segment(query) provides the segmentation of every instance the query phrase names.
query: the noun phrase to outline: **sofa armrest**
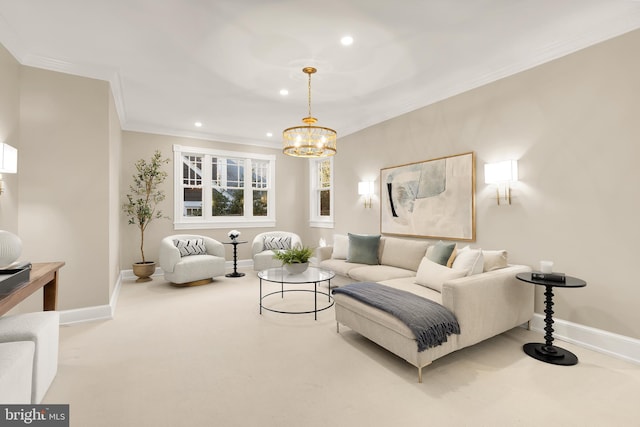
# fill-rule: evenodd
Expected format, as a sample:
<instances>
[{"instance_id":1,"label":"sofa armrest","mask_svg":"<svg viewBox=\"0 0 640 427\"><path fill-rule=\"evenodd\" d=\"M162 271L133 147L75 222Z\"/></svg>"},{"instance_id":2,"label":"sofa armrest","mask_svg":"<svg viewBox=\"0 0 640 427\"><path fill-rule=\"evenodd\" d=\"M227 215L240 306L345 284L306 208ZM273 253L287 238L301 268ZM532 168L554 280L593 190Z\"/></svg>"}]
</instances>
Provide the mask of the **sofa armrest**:
<instances>
[{"instance_id":1,"label":"sofa armrest","mask_svg":"<svg viewBox=\"0 0 640 427\"><path fill-rule=\"evenodd\" d=\"M534 285L520 281L515 277L518 273L532 271L529 266L513 265L502 269L452 280L444 283L442 289L442 304L456 315L461 328L461 333L459 340L461 347L465 347L501 333L526 322L532 318L534 311Z\"/></svg>"},{"instance_id":2,"label":"sofa armrest","mask_svg":"<svg viewBox=\"0 0 640 427\"><path fill-rule=\"evenodd\" d=\"M161 268L166 272L172 273L174 270L176 264L180 261L181 257L179 249L170 240L164 239L161 242L159 252L159 263Z\"/></svg>"},{"instance_id":3,"label":"sofa armrest","mask_svg":"<svg viewBox=\"0 0 640 427\"><path fill-rule=\"evenodd\" d=\"M220 242L214 239L206 237L203 237L207 251L207 254L225 258L225 250L224 245Z\"/></svg>"},{"instance_id":4,"label":"sofa armrest","mask_svg":"<svg viewBox=\"0 0 640 427\"><path fill-rule=\"evenodd\" d=\"M320 247L316 248L315 254L318 263L325 260L330 259L332 254L333 248L333 246L322 246L324 247Z\"/></svg>"}]
</instances>

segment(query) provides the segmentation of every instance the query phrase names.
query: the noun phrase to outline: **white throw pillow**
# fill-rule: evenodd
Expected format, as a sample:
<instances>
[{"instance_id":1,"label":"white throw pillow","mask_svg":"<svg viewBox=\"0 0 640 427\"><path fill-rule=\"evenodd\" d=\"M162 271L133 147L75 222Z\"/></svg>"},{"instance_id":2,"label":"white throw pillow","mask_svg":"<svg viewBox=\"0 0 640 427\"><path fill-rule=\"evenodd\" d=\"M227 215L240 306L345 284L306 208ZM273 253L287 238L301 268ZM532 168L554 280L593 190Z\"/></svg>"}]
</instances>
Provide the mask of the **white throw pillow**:
<instances>
[{"instance_id":1,"label":"white throw pillow","mask_svg":"<svg viewBox=\"0 0 640 427\"><path fill-rule=\"evenodd\" d=\"M291 248L291 236L265 236L263 246L264 250L286 250Z\"/></svg>"},{"instance_id":2,"label":"white throw pillow","mask_svg":"<svg viewBox=\"0 0 640 427\"><path fill-rule=\"evenodd\" d=\"M441 292L443 283L449 280L460 278L467 275L467 271L457 270L444 266L432 261L424 256L417 271L416 282L418 284Z\"/></svg>"},{"instance_id":3,"label":"white throw pillow","mask_svg":"<svg viewBox=\"0 0 640 427\"><path fill-rule=\"evenodd\" d=\"M452 269L467 271L467 275L469 276L482 273L484 268L484 257L481 249L472 249L467 246L458 251L457 255L452 265Z\"/></svg>"},{"instance_id":4,"label":"white throw pillow","mask_svg":"<svg viewBox=\"0 0 640 427\"><path fill-rule=\"evenodd\" d=\"M333 249L331 258L336 259L344 259L346 260L348 253L349 240L347 235L341 235L335 234L333 241Z\"/></svg>"},{"instance_id":5,"label":"white throw pillow","mask_svg":"<svg viewBox=\"0 0 640 427\"><path fill-rule=\"evenodd\" d=\"M200 255L208 253L203 239L199 238L194 239L173 239L173 243L179 251L182 258L183 257L193 255Z\"/></svg>"},{"instance_id":6,"label":"white throw pillow","mask_svg":"<svg viewBox=\"0 0 640 427\"><path fill-rule=\"evenodd\" d=\"M507 267L508 263L507 258L507 250L483 250L484 264L483 272L486 272L496 270Z\"/></svg>"}]
</instances>

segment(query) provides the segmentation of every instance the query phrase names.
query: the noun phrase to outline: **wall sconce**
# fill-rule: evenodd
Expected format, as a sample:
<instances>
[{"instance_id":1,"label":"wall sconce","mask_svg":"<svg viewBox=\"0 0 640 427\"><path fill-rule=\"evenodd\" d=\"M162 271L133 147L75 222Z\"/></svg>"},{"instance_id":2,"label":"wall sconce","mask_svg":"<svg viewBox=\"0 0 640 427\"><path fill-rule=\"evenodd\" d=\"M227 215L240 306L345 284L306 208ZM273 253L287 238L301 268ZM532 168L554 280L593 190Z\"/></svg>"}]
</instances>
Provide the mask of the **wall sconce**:
<instances>
[{"instance_id":1,"label":"wall sconce","mask_svg":"<svg viewBox=\"0 0 640 427\"><path fill-rule=\"evenodd\" d=\"M510 183L518 181L518 168L516 159L498 162L485 164L485 184L496 184L496 195L497 203L499 206L501 197L500 192L500 187L503 186L504 199L509 204L511 204L511 192Z\"/></svg>"},{"instance_id":2,"label":"wall sconce","mask_svg":"<svg viewBox=\"0 0 640 427\"><path fill-rule=\"evenodd\" d=\"M362 181L358 183L358 194L365 197L364 204L365 208L372 208L372 197L374 193L374 181Z\"/></svg>"},{"instance_id":3,"label":"wall sconce","mask_svg":"<svg viewBox=\"0 0 640 427\"><path fill-rule=\"evenodd\" d=\"M0 143L0 196L4 191L4 183L2 180L2 173L17 173L17 149L9 145L4 143Z\"/></svg>"}]
</instances>

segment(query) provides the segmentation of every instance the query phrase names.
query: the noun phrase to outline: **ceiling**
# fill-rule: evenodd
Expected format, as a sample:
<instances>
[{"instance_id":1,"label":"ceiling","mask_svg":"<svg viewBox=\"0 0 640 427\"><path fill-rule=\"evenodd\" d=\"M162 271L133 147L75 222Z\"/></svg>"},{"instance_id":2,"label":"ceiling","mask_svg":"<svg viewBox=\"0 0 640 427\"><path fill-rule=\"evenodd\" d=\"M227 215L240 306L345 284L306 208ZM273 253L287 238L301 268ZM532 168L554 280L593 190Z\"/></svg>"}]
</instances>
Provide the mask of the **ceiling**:
<instances>
[{"instance_id":1,"label":"ceiling","mask_svg":"<svg viewBox=\"0 0 640 427\"><path fill-rule=\"evenodd\" d=\"M301 124L307 113L307 75L302 72L303 66L314 66L319 70L312 78L312 114L319 119L318 125L336 128L339 138L385 120L532 67L640 27L640 0L325 0L321 1L283 0L0 0L0 41L22 64L110 81L123 129L278 147L283 129ZM354 39L352 46L341 46L340 38L350 34ZM289 91L288 97L278 94L284 87Z\"/></svg>"}]
</instances>

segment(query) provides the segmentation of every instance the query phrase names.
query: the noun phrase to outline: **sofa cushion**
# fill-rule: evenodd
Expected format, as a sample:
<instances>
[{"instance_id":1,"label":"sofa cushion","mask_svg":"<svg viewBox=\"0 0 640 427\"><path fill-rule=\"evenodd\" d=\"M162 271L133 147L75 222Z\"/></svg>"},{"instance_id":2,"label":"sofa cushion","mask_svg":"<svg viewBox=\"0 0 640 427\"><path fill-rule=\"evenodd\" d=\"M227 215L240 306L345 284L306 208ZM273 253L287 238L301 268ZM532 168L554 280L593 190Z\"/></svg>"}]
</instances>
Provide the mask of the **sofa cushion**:
<instances>
[{"instance_id":1,"label":"sofa cushion","mask_svg":"<svg viewBox=\"0 0 640 427\"><path fill-rule=\"evenodd\" d=\"M481 249L472 249L468 245L457 252L457 254L451 268L458 270L467 271L467 275L472 275L482 273L484 268L484 257Z\"/></svg>"},{"instance_id":2,"label":"sofa cushion","mask_svg":"<svg viewBox=\"0 0 640 427\"><path fill-rule=\"evenodd\" d=\"M343 260L347 258L349 243L348 236L336 234L334 237L333 246L333 250L331 258L336 259L343 259Z\"/></svg>"},{"instance_id":3,"label":"sofa cushion","mask_svg":"<svg viewBox=\"0 0 640 427\"><path fill-rule=\"evenodd\" d=\"M455 257L454 251L457 243L445 243L442 241L438 241L435 245L431 246L427 249L426 256L429 260L444 266L450 266L453 261Z\"/></svg>"},{"instance_id":4,"label":"sofa cushion","mask_svg":"<svg viewBox=\"0 0 640 427\"><path fill-rule=\"evenodd\" d=\"M492 271L503 268L507 267L508 263L506 250L483 250L484 263L483 270L485 272Z\"/></svg>"},{"instance_id":5,"label":"sofa cushion","mask_svg":"<svg viewBox=\"0 0 640 427\"><path fill-rule=\"evenodd\" d=\"M350 278L356 281L363 281L378 282L391 279L409 277L414 277L415 273L414 271L391 266L381 265L368 265L366 266L362 266L349 270L348 274Z\"/></svg>"},{"instance_id":6,"label":"sofa cushion","mask_svg":"<svg viewBox=\"0 0 640 427\"><path fill-rule=\"evenodd\" d=\"M415 276L410 276L412 277L399 278L382 281L380 283L387 286L413 293L417 295L431 300L440 304L442 304L442 294L437 291L415 283Z\"/></svg>"},{"instance_id":7,"label":"sofa cushion","mask_svg":"<svg viewBox=\"0 0 640 427\"><path fill-rule=\"evenodd\" d=\"M426 257L424 257L418 269L416 279L417 284L439 291L441 291L443 283L449 280L456 279L467 275L467 271L463 270L455 270L440 264L432 261Z\"/></svg>"},{"instance_id":8,"label":"sofa cushion","mask_svg":"<svg viewBox=\"0 0 640 427\"><path fill-rule=\"evenodd\" d=\"M194 239L174 239L173 242L178 249L180 253L181 257L206 254L207 252L204 240L200 238Z\"/></svg>"},{"instance_id":9,"label":"sofa cushion","mask_svg":"<svg viewBox=\"0 0 640 427\"><path fill-rule=\"evenodd\" d=\"M408 240L396 238L386 237L381 244L383 246L380 260L380 264L390 266L397 267L408 270L417 271L421 261L425 254L430 243L426 241Z\"/></svg>"},{"instance_id":10,"label":"sofa cushion","mask_svg":"<svg viewBox=\"0 0 640 427\"><path fill-rule=\"evenodd\" d=\"M349 272L355 268L363 267L367 265L364 264L350 263L345 260L333 259L328 259L320 262L319 266L324 269L332 270L337 275L348 277L349 276Z\"/></svg>"},{"instance_id":11,"label":"sofa cushion","mask_svg":"<svg viewBox=\"0 0 640 427\"><path fill-rule=\"evenodd\" d=\"M349 245L348 249L347 262L374 265L379 264L378 255L378 251L380 240L380 235L361 235L348 233Z\"/></svg>"},{"instance_id":12,"label":"sofa cushion","mask_svg":"<svg viewBox=\"0 0 640 427\"><path fill-rule=\"evenodd\" d=\"M285 250L291 248L291 236L264 236L263 250Z\"/></svg>"}]
</instances>

